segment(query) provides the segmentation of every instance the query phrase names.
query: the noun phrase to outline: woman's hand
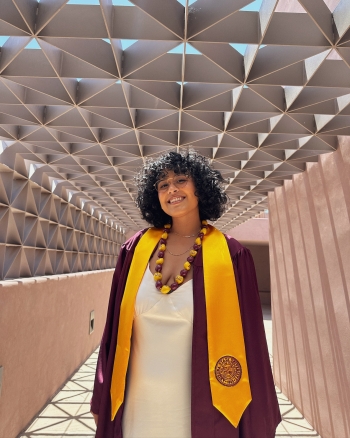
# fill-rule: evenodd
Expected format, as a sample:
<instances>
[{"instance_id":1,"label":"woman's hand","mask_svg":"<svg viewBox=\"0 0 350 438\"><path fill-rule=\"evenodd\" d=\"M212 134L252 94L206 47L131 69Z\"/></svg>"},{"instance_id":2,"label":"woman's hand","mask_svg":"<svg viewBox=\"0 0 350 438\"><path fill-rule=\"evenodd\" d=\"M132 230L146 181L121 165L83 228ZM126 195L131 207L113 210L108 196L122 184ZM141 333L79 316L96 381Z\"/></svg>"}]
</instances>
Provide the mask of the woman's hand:
<instances>
[{"instance_id":1,"label":"woman's hand","mask_svg":"<svg viewBox=\"0 0 350 438\"><path fill-rule=\"evenodd\" d=\"M91 411L92 416L93 415L96 426L97 426L98 422L98 414L96 414Z\"/></svg>"}]
</instances>

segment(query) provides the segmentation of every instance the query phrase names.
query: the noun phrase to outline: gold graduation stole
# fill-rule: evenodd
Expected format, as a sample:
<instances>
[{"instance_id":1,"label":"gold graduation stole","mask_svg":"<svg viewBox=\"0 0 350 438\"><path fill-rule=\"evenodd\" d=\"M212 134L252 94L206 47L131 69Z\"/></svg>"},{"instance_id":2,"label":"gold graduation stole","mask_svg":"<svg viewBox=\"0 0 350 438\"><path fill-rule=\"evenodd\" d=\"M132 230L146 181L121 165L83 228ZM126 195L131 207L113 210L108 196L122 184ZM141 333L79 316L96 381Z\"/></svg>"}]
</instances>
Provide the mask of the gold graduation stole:
<instances>
[{"instance_id":1,"label":"gold graduation stole","mask_svg":"<svg viewBox=\"0 0 350 438\"><path fill-rule=\"evenodd\" d=\"M223 234L214 227L210 226L202 242L205 293L207 320L207 328L209 360L209 377L213 404L236 428L244 411L252 399L250 388L240 310L233 266L227 242ZM110 393L111 393L112 421L123 402L130 351L135 299L145 271L152 253L157 243L161 239L162 230L150 228L141 238L136 247L130 268L121 305L117 342Z\"/></svg>"}]
</instances>

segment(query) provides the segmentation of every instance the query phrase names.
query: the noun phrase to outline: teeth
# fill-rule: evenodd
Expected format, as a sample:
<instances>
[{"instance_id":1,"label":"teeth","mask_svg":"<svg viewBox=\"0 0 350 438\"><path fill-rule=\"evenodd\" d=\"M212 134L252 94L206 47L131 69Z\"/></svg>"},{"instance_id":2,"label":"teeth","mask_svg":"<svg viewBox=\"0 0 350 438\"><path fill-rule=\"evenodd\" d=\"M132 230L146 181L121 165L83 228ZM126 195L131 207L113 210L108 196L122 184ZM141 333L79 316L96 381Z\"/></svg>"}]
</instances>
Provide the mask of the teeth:
<instances>
[{"instance_id":1,"label":"teeth","mask_svg":"<svg viewBox=\"0 0 350 438\"><path fill-rule=\"evenodd\" d=\"M170 203L176 202L181 200L184 198L179 197L181 198L174 198L170 200Z\"/></svg>"}]
</instances>

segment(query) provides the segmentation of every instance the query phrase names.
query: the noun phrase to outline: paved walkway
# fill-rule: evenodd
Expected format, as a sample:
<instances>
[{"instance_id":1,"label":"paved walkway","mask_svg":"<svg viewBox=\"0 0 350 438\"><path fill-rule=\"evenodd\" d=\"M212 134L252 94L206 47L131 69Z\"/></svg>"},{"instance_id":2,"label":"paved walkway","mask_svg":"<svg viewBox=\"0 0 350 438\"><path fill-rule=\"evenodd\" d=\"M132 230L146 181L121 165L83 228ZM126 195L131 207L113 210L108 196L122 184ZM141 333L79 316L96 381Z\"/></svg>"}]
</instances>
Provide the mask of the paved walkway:
<instances>
[{"instance_id":1,"label":"paved walkway","mask_svg":"<svg viewBox=\"0 0 350 438\"><path fill-rule=\"evenodd\" d=\"M25 433L19 436L19 438L32 438L73 437L86 438L95 436L95 427L93 419L89 412L91 393L93 385L96 364L97 360L98 350L96 350L65 385L62 389L43 410L28 428ZM321 438L286 397L277 388L277 393L280 407L283 419L277 430L276 437L300 438L315 437ZM271 314L268 307L264 307L264 323L270 352L271 352L272 336L272 327Z\"/></svg>"}]
</instances>

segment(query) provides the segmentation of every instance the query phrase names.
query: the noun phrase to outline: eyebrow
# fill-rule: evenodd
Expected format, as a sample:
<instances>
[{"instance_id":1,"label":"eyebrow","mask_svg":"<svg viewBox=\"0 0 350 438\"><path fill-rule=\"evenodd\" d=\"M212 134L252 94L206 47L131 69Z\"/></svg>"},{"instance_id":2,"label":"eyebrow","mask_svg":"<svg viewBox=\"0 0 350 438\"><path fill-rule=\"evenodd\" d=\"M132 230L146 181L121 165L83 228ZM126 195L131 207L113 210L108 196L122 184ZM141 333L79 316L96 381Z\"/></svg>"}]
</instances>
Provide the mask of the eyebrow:
<instances>
[{"instance_id":1,"label":"eyebrow","mask_svg":"<svg viewBox=\"0 0 350 438\"><path fill-rule=\"evenodd\" d=\"M176 174L172 177L166 177L168 176L160 177L162 178L156 180L156 183L158 183L162 181L165 181L171 178L174 178L178 176L185 176L189 178L191 176L185 173L179 173L181 174Z\"/></svg>"}]
</instances>

